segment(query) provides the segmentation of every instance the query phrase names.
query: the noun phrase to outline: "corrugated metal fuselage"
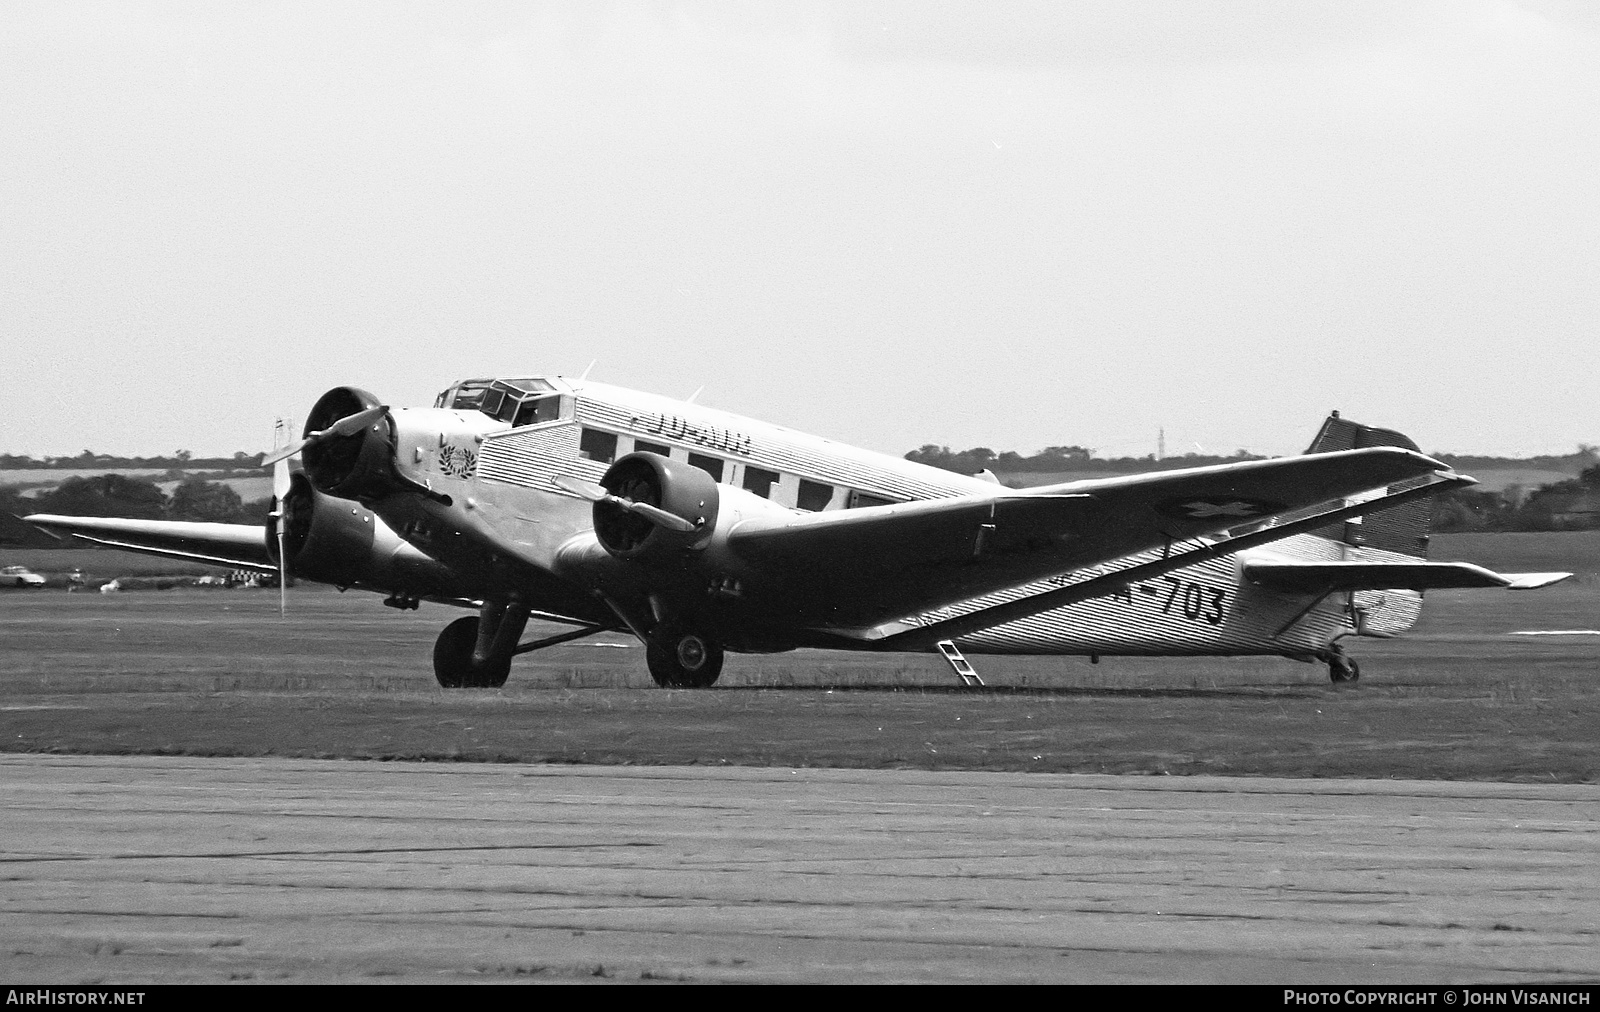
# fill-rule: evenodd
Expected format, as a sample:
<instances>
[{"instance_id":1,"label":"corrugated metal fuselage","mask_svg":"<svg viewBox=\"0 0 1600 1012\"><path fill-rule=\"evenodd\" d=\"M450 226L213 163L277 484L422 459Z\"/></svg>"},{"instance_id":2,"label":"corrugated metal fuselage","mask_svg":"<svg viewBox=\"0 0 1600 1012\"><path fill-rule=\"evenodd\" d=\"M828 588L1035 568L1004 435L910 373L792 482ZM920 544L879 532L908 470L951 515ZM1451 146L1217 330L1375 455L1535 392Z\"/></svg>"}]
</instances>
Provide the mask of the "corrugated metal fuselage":
<instances>
[{"instance_id":1,"label":"corrugated metal fuselage","mask_svg":"<svg viewBox=\"0 0 1600 1012\"><path fill-rule=\"evenodd\" d=\"M564 399L560 416L515 429L468 412L435 412L460 416L465 424L445 426L436 443L416 449L413 476L469 505L475 518L532 565L554 569L557 550L592 526L590 505L551 483L558 474L598 481L614 459L636 449L648 449L719 470L722 485L755 491L781 507L830 509L980 493L994 489L990 483L720 411L601 384L550 379ZM1224 556L1128 586L1116 593L996 626L956 640L961 649L974 653L1318 656L1337 638L1355 633L1390 636L1411 627L1420 611L1421 595L1410 591L1340 593L1319 598L1268 591L1242 578L1239 556ZM1356 549L1327 537L1301 534L1245 554L1303 559L1400 558L1388 552ZM924 625L1008 600L1051 590L1056 583L1044 581L907 618L911 625ZM850 647L848 640L796 629L793 642ZM558 613L572 604L568 594L551 596L547 591L534 607ZM782 625L783 615L750 616L762 625Z\"/></svg>"}]
</instances>

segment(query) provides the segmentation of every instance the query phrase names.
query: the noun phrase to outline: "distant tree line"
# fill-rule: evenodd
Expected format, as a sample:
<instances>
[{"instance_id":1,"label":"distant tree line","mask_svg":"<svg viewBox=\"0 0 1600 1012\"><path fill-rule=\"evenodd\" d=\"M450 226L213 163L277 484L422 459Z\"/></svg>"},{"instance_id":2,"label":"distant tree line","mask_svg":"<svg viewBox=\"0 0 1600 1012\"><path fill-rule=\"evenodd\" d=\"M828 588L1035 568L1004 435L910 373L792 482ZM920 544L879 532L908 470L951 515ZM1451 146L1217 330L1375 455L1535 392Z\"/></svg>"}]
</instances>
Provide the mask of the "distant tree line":
<instances>
[{"instance_id":1,"label":"distant tree line","mask_svg":"<svg viewBox=\"0 0 1600 1012\"><path fill-rule=\"evenodd\" d=\"M249 454L239 451L228 457L196 458L188 450L179 450L168 456L142 457L122 457L98 453L85 449L80 455L36 458L26 455L0 454L0 470L45 469L156 469L252 470L261 468L265 452Z\"/></svg>"},{"instance_id":2,"label":"distant tree line","mask_svg":"<svg viewBox=\"0 0 1600 1012\"><path fill-rule=\"evenodd\" d=\"M1093 450L1080 446L1051 446L1027 457L1013 451L996 452L984 446L955 452L948 446L926 444L905 454L905 459L964 474L975 474L983 470L1026 473L1074 471L1104 472L1110 474L1134 473L1227 463L1266 458L1243 449L1226 456L1189 453L1157 459L1153 454L1137 457L1096 457ZM1432 453L1433 457L1461 471L1517 469L1555 471L1575 474L1600 463L1600 447L1582 443L1573 454L1520 458Z\"/></svg>"},{"instance_id":3,"label":"distant tree line","mask_svg":"<svg viewBox=\"0 0 1600 1012\"><path fill-rule=\"evenodd\" d=\"M180 482L169 497L152 481L112 473L66 479L52 490L27 498L14 488L0 487L0 521L32 513L251 524L264 524L274 505L271 496L245 502L229 485L193 476ZM1500 491L1467 488L1443 494L1433 500L1434 530L1442 532L1600 530L1600 463L1592 463L1575 478L1541 486L1529 492L1513 487ZM1242 450L1229 457L1188 455L1164 458L1094 458L1088 449L1076 446L1049 447L1027 458L1012 452L997 453L982 447L958 452L930 444L906 454L907 459L969 475L980 471L1031 472L1095 471L1116 474L1262 459ZM1568 456L1516 460L1439 457L1457 467L1511 464L1529 469L1570 465ZM171 458L130 458L140 467L164 466ZM259 464L261 454L249 459L238 453L246 468ZM1593 461L1595 448L1584 446L1575 457L1585 454ZM189 461L190 466L209 466L209 462Z\"/></svg>"},{"instance_id":4,"label":"distant tree line","mask_svg":"<svg viewBox=\"0 0 1600 1012\"><path fill-rule=\"evenodd\" d=\"M24 497L11 488L0 488L0 515L7 518L34 513L251 524L264 524L273 507L272 496L246 502L228 485L195 477L180 482L169 496L152 481L114 474L67 478L54 489L34 497Z\"/></svg>"},{"instance_id":5,"label":"distant tree line","mask_svg":"<svg viewBox=\"0 0 1600 1012\"><path fill-rule=\"evenodd\" d=\"M1071 471L1102 472L1109 474L1119 474L1184 468L1265 458L1242 449L1229 456L1202 455L1193 453L1156 459L1153 454L1142 457L1096 458L1090 449L1079 446L1052 446L1026 457L1012 451L995 452L986 446L956 452L947 446L927 444L906 454L904 459L964 474L975 474L981 471L1043 473Z\"/></svg>"},{"instance_id":6,"label":"distant tree line","mask_svg":"<svg viewBox=\"0 0 1600 1012\"><path fill-rule=\"evenodd\" d=\"M1541 486L1526 494L1514 487L1499 491L1465 488L1437 496L1433 502L1434 530L1446 532L1600 530L1600 464L1587 468L1576 478Z\"/></svg>"},{"instance_id":7,"label":"distant tree line","mask_svg":"<svg viewBox=\"0 0 1600 1012\"><path fill-rule=\"evenodd\" d=\"M1600 447L1580 443L1576 452L1564 455L1544 455L1527 458L1511 458L1490 456L1435 453L1428 454L1455 469L1470 474L1476 471L1519 469L1555 471L1578 474L1600 462Z\"/></svg>"}]
</instances>

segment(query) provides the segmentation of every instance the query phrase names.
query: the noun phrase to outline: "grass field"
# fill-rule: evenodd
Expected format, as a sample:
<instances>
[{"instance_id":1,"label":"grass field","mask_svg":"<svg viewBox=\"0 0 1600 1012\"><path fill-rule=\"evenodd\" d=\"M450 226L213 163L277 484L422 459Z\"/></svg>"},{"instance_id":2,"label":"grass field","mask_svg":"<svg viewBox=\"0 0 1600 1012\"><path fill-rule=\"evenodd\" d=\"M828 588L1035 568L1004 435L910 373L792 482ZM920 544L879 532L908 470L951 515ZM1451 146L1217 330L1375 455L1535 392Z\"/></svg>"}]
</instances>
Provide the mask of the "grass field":
<instances>
[{"instance_id":1,"label":"grass field","mask_svg":"<svg viewBox=\"0 0 1600 1012\"><path fill-rule=\"evenodd\" d=\"M1364 674L1359 686L1334 688L1322 667L1273 658L1140 659L976 658L990 690L962 691L936 656L810 652L730 657L722 682L712 691L664 691L649 682L640 648L623 636L605 636L520 657L504 690L444 692L433 683L429 660L434 636L457 612L433 606L407 614L383 608L376 596L303 586L292 593L290 617L279 620L274 592L177 590L104 596L46 591L0 593L0 740L5 750L580 762L801 765L1593 782L1600 778L1600 636L1529 637L1518 631L1600 629L1600 539L1586 534L1440 537L1439 557L1462 557L1508 569L1573 568L1584 577L1536 592L1434 592L1418 628L1405 639L1354 643Z\"/></svg>"},{"instance_id":2,"label":"grass field","mask_svg":"<svg viewBox=\"0 0 1600 1012\"><path fill-rule=\"evenodd\" d=\"M1600 577L1600 531L1582 532L1528 533L1476 533L1436 534L1432 541L1430 557L1435 559L1468 561L1503 571L1566 571L1576 573L1579 582L1591 582Z\"/></svg>"}]
</instances>

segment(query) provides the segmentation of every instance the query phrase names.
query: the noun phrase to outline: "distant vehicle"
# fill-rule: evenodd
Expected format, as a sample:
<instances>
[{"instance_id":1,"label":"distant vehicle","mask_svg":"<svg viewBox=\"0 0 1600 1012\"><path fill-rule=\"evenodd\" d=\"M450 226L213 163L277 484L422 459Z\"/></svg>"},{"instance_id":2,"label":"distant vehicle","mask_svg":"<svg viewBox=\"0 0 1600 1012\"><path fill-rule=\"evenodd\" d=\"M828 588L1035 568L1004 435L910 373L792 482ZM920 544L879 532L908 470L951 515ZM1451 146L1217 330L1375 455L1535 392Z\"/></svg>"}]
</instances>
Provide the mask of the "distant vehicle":
<instances>
[{"instance_id":1,"label":"distant vehicle","mask_svg":"<svg viewBox=\"0 0 1600 1012\"><path fill-rule=\"evenodd\" d=\"M0 570L0 587L34 588L44 586L46 582L44 578L22 566L8 566Z\"/></svg>"}]
</instances>

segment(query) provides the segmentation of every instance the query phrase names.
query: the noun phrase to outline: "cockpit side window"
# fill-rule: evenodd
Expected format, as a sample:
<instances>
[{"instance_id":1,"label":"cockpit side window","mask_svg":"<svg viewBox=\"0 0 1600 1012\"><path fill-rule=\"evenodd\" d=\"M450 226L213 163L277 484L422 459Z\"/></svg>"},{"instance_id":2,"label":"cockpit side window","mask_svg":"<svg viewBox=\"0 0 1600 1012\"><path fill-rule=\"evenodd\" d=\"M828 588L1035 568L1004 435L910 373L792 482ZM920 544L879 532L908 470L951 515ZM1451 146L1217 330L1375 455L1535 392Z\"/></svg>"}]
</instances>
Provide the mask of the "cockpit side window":
<instances>
[{"instance_id":1,"label":"cockpit side window","mask_svg":"<svg viewBox=\"0 0 1600 1012\"><path fill-rule=\"evenodd\" d=\"M498 389L492 389L487 391L480 392L479 401L479 409L484 413L492 417L499 417L499 412L505 397L505 392Z\"/></svg>"},{"instance_id":2,"label":"cockpit side window","mask_svg":"<svg viewBox=\"0 0 1600 1012\"><path fill-rule=\"evenodd\" d=\"M435 403L435 407L463 410L476 410L480 408L485 395L489 390L492 381L479 379L462 381L449 388L439 395Z\"/></svg>"},{"instance_id":3,"label":"cockpit side window","mask_svg":"<svg viewBox=\"0 0 1600 1012\"><path fill-rule=\"evenodd\" d=\"M500 421L517 426L524 426L560 419L563 410L562 397L551 383L537 378L516 379L477 379L461 381L440 394L434 406L462 410L477 410Z\"/></svg>"},{"instance_id":4,"label":"cockpit side window","mask_svg":"<svg viewBox=\"0 0 1600 1012\"><path fill-rule=\"evenodd\" d=\"M522 402L518 405L512 427L520 427L555 420L560 417L560 395L552 395Z\"/></svg>"}]
</instances>

